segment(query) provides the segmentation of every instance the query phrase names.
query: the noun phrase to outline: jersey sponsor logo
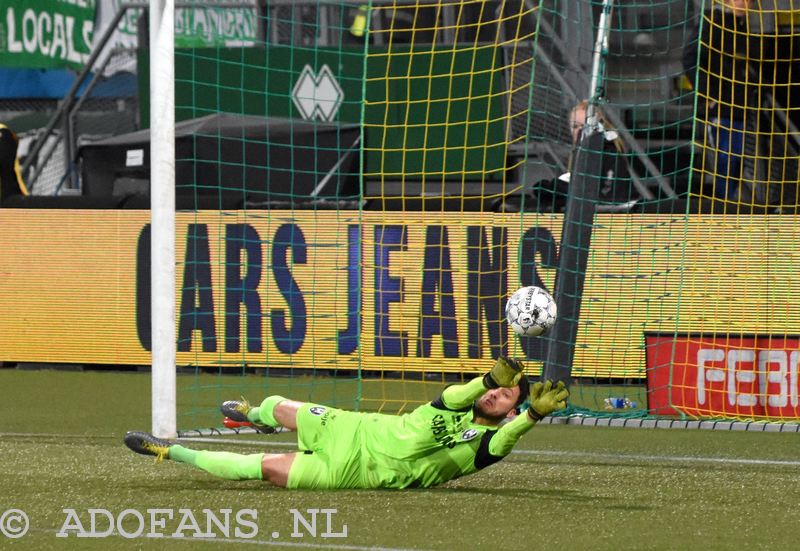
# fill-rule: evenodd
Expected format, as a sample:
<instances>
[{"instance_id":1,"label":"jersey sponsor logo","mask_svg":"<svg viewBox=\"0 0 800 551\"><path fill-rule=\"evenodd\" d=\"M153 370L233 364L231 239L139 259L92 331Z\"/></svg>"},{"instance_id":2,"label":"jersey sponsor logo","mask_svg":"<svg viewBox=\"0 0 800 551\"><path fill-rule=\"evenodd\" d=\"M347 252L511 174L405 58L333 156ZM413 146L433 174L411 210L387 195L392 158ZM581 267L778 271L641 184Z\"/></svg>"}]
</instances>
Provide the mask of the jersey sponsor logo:
<instances>
[{"instance_id":1,"label":"jersey sponsor logo","mask_svg":"<svg viewBox=\"0 0 800 551\"><path fill-rule=\"evenodd\" d=\"M326 412L326 408L321 406L314 406L309 409L309 410L311 414L319 416Z\"/></svg>"},{"instance_id":2,"label":"jersey sponsor logo","mask_svg":"<svg viewBox=\"0 0 800 551\"><path fill-rule=\"evenodd\" d=\"M478 435L478 431L475 429L470 428L462 432L461 437L461 441L468 441L473 439Z\"/></svg>"},{"instance_id":3,"label":"jersey sponsor logo","mask_svg":"<svg viewBox=\"0 0 800 551\"><path fill-rule=\"evenodd\" d=\"M431 420L431 429L434 440L440 444L449 448L453 448L456 444L451 433L447 430L447 423L443 415L437 413Z\"/></svg>"}]
</instances>

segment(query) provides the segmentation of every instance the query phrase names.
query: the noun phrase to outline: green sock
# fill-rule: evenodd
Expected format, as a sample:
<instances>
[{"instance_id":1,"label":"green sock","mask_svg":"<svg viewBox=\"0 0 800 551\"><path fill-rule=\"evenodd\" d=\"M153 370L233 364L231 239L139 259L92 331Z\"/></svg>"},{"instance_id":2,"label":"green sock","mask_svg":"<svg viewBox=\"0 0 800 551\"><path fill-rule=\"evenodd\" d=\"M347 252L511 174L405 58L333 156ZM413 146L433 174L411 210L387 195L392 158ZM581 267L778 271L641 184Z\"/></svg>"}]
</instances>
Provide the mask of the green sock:
<instances>
[{"instance_id":1,"label":"green sock","mask_svg":"<svg viewBox=\"0 0 800 551\"><path fill-rule=\"evenodd\" d=\"M275 428L277 428L281 426L274 416L274 408L281 402L287 399L278 395L273 395L264 399L260 406L252 408L248 414L248 419L252 422L269 426Z\"/></svg>"},{"instance_id":2,"label":"green sock","mask_svg":"<svg viewBox=\"0 0 800 551\"><path fill-rule=\"evenodd\" d=\"M191 450L179 445L172 445L170 449L169 458L176 461L194 466L215 476L230 480L262 480L262 469L261 465L264 454L252 454L246 455L227 452L199 451Z\"/></svg>"},{"instance_id":3,"label":"green sock","mask_svg":"<svg viewBox=\"0 0 800 551\"><path fill-rule=\"evenodd\" d=\"M185 463L196 467L196 457L199 452L191 449L186 448L178 444L175 444L169 447L169 459L182 463Z\"/></svg>"}]
</instances>

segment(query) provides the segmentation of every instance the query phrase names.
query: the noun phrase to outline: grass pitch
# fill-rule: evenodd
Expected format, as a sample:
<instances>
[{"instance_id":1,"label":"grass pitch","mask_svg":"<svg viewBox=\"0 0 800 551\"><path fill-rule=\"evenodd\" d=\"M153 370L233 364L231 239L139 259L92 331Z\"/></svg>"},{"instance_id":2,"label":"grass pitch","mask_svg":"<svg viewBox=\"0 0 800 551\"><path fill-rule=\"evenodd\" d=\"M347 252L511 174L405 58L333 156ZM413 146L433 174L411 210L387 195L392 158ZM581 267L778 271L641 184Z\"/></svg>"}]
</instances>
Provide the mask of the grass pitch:
<instances>
[{"instance_id":1,"label":"grass pitch","mask_svg":"<svg viewBox=\"0 0 800 551\"><path fill-rule=\"evenodd\" d=\"M149 377L145 374L0 370L0 521L5 517L7 533L19 528L5 512L16 508L28 515L29 530L22 538L7 538L0 522L0 549L175 549L232 548L260 544L272 549L581 549L694 549L795 548L799 536L795 508L800 499L800 442L798 434L540 426L526 435L508 459L477 474L429 490L312 492L280 489L258 482L227 482L176 463L155 464L152 459L133 454L121 443L125 430L149 428ZM68 537L56 537L70 517L64 510L74 510L85 531L90 529L90 509L108 510L126 533L135 533L140 523L129 510L139 511L146 519L144 534L129 540L117 531L105 538L77 538L77 530L66 530ZM224 509L246 513L257 529L233 521L230 536L214 527L215 538L193 538L194 529L183 529L184 538L171 537L187 514L199 522L199 532L206 532L205 508L221 516ZM291 434L274 437L247 437L244 445L198 442L188 445L246 453L291 450ZM346 537L323 538L326 517L319 515L316 537L301 525L296 538L294 509L309 516L308 509L331 509L331 533L347 532ZM154 530L167 536L159 539L145 537L150 528L147 509L172 509L174 518ZM107 517L98 515L97 532L108 529ZM242 538L233 533L237 526L246 532Z\"/></svg>"}]
</instances>

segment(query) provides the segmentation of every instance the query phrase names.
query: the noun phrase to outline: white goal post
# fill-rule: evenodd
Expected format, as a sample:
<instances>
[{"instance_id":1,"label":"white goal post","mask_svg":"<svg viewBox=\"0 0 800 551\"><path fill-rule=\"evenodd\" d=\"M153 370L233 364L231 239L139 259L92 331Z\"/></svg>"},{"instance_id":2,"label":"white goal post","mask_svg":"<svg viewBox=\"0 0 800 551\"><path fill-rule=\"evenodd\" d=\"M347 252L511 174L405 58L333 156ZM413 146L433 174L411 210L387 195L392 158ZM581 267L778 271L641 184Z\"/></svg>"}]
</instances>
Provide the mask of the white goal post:
<instances>
[{"instance_id":1,"label":"white goal post","mask_svg":"<svg viewBox=\"0 0 800 551\"><path fill-rule=\"evenodd\" d=\"M175 207L174 74L174 0L149 0L150 103L151 223L151 312L152 357L151 388L152 433L157 437L170 438L177 436L176 400L175 275Z\"/></svg>"}]
</instances>

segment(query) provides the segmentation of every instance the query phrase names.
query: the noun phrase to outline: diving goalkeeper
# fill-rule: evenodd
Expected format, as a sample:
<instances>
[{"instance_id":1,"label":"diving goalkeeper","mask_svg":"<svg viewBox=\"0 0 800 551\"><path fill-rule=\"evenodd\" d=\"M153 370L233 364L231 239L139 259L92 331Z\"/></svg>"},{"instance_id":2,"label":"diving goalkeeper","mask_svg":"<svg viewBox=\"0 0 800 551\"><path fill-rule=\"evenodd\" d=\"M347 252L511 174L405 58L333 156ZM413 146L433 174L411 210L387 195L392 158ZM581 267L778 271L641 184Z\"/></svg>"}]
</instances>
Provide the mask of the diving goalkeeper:
<instances>
[{"instance_id":1,"label":"diving goalkeeper","mask_svg":"<svg viewBox=\"0 0 800 551\"><path fill-rule=\"evenodd\" d=\"M127 432L124 443L134 452L188 464L219 477L231 480L264 480L281 487L311 489L398 488L430 487L478 471L504 458L523 435L548 414L566 407L568 392L564 384L547 381L530 386L519 361L499 357L490 372L467 383L447 387L437 399L403 415L352 412L320 405L289 400L279 396L269 396L256 408L244 400L225 402L221 407L222 413L234 421L249 422L264 433L280 427L296 430L299 452L279 454L260 453L247 455L212 451L196 451L142 432ZM518 408L529 398L530 405L525 412L518 413Z\"/></svg>"}]
</instances>

